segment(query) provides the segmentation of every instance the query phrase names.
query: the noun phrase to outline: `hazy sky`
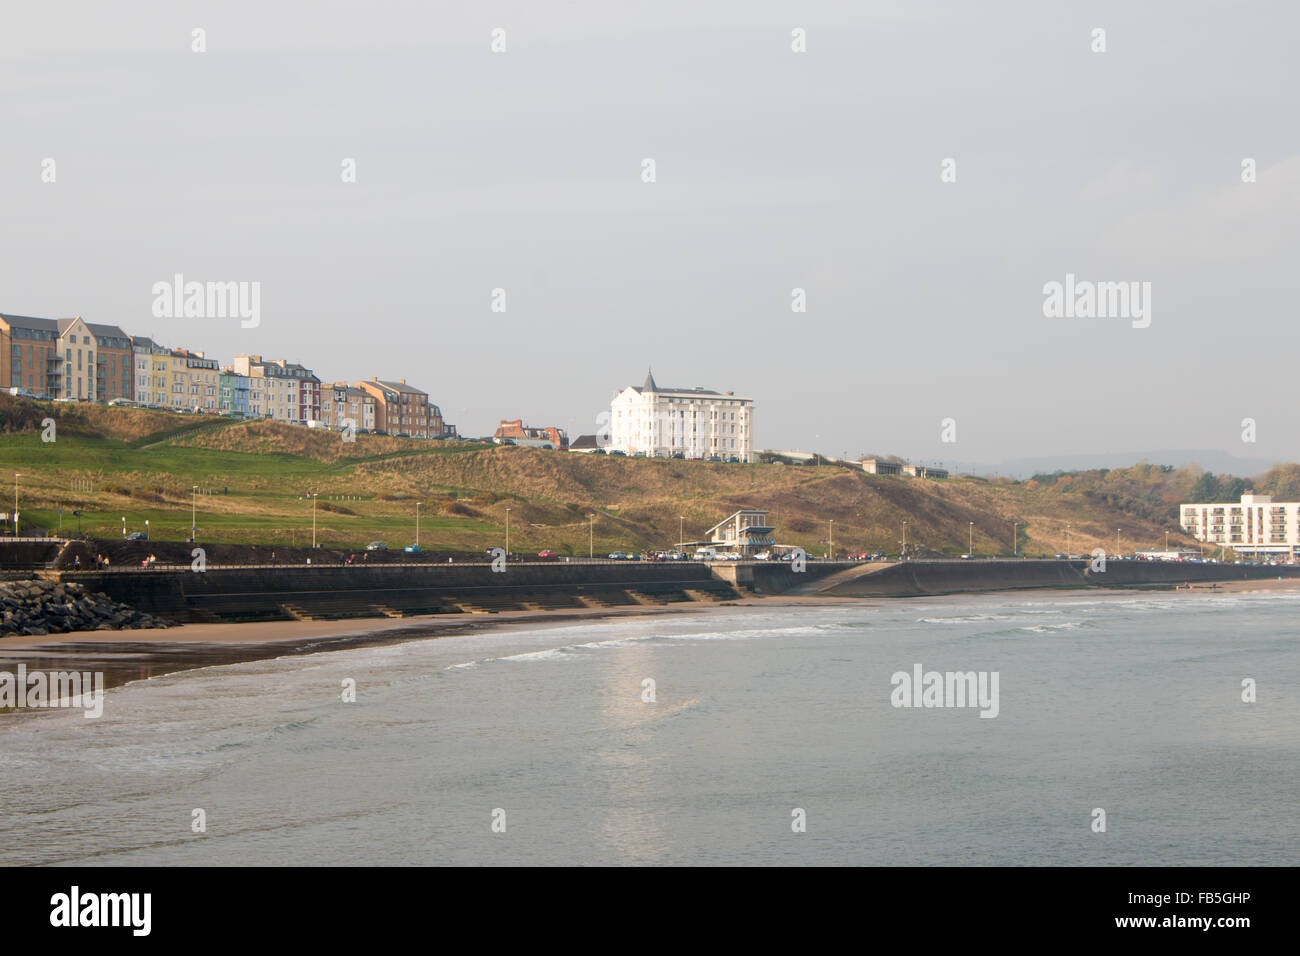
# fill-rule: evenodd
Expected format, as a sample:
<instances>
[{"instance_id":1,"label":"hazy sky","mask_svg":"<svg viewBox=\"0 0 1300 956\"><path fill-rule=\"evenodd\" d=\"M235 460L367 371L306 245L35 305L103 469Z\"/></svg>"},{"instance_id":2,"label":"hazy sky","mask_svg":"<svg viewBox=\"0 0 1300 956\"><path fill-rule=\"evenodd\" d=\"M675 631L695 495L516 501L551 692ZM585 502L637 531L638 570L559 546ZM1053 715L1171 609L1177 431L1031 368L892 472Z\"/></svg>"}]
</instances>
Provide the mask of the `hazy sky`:
<instances>
[{"instance_id":1,"label":"hazy sky","mask_svg":"<svg viewBox=\"0 0 1300 956\"><path fill-rule=\"evenodd\" d=\"M1078 452L1204 447L1252 458L1300 458L1296 404L1300 227L1300 4L1280 3L700 2L135 2L14 5L1 36L0 311L51 317L79 315L228 360L240 352L301 361L327 380L402 376L426 389L464 434L488 433L502 416L592 433L613 392L653 371L660 385L704 385L757 399L757 446L971 461ZM155 319L151 286L172 276L262 283L262 325L244 330L236 319ZM1087 280L1151 282L1151 326L1137 330L1127 318L1044 318L1043 286L1070 273ZM792 288L807 289L807 313L791 313ZM1242 418L1256 419L1258 444L1241 442ZM191 53L192 29L206 29L207 53ZM941 443L942 419L956 419L956 444ZM807 53L791 52L793 28L807 30ZM345 157L356 158L357 183L340 182ZM940 182L940 163L955 158L957 182ZM1255 159L1258 182L1242 183L1242 159ZM505 28L507 53L490 52L495 27ZM1106 29L1106 53L1091 52L1093 28ZM508 294L504 315L488 308L496 287ZM641 182L642 159L655 159L657 182ZM43 159L56 160L56 182L41 182Z\"/></svg>"}]
</instances>

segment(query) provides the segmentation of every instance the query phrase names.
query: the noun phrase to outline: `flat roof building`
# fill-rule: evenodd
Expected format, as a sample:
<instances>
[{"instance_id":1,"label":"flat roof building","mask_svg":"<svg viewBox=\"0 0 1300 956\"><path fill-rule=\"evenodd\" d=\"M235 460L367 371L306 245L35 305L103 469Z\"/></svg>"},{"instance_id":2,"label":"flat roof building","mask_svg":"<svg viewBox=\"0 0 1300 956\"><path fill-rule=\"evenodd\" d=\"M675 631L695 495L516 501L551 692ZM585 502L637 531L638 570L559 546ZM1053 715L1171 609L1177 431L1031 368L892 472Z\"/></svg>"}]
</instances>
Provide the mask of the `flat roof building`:
<instances>
[{"instance_id":1,"label":"flat roof building","mask_svg":"<svg viewBox=\"0 0 1300 956\"><path fill-rule=\"evenodd\" d=\"M1182 504L1180 508L1180 525L1189 535L1201 542L1231 549L1242 555L1254 558L1282 558L1294 564L1300 554L1300 502L1274 502L1269 495L1243 494L1238 504L1217 502Z\"/></svg>"},{"instance_id":2,"label":"flat roof building","mask_svg":"<svg viewBox=\"0 0 1300 956\"><path fill-rule=\"evenodd\" d=\"M768 511L763 509L741 509L708 530L705 534L713 544L725 546L737 551L743 556L749 556L758 551L772 548L774 544L774 528L768 521Z\"/></svg>"}]
</instances>

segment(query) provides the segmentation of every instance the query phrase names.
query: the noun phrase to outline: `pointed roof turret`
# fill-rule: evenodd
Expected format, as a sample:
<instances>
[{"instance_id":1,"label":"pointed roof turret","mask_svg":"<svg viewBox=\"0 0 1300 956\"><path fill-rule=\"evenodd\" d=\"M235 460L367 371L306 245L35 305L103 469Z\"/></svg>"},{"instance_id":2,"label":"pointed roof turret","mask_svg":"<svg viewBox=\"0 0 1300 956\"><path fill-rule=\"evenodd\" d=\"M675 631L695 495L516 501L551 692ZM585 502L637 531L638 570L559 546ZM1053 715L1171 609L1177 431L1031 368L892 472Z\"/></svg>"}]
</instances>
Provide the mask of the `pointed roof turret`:
<instances>
[{"instance_id":1,"label":"pointed roof turret","mask_svg":"<svg viewBox=\"0 0 1300 956\"><path fill-rule=\"evenodd\" d=\"M653 378L652 371L648 367L647 375L641 390L644 392L654 392L659 390Z\"/></svg>"}]
</instances>

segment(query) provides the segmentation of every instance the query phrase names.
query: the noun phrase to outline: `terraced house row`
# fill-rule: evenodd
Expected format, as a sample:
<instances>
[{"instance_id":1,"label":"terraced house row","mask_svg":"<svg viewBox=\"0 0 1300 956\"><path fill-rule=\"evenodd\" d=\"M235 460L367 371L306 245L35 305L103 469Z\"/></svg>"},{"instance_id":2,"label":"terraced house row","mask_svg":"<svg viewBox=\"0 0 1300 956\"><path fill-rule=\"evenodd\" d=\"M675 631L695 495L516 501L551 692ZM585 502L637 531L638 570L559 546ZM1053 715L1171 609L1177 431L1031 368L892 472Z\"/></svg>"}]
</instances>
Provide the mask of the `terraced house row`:
<instances>
[{"instance_id":1,"label":"terraced house row","mask_svg":"<svg viewBox=\"0 0 1300 956\"><path fill-rule=\"evenodd\" d=\"M441 412L424 391L408 384L405 379L323 383L311 369L285 359L264 360L260 355L237 355L228 367L198 351L164 346L147 337L132 337L117 326L89 323L80 318L50 319L0 314L0 388L19 395L65 401L113 402L184 411L270 419L281 422L340 430L347 428L420 438L456 437L456 427L445 423Z\"/></svg>"}]
</instances>

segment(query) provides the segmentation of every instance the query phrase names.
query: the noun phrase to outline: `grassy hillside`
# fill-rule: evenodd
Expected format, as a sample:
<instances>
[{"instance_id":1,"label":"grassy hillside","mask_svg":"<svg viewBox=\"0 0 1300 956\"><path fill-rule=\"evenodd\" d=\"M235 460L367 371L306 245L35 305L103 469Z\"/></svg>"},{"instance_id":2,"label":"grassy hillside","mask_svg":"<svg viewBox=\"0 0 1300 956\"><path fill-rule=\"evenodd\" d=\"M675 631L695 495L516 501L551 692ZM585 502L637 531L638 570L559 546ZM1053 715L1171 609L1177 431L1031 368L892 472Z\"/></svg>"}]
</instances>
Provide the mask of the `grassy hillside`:
<instances>
[{"instance_id":1,"label":"grassy hillside","mask_svg":"<svg viewBox=\"0 0 1300 956\"><path fill-rule=\"evenodd\" d=\"M16 470L24 524L56 529L61 507L64 531L77 529L72 509L82 510L81 531L102 536L120 534L124 516L128 531L143 530L147 518L154 538L184 540L189 532L193 485L200 540L288 545L311 543L312 492L316 492L317 542L330 547L359 547L376 538L400 548L414 539L416 502L421 502L420 541L426 549L478 548L502 544L508 508L512 550L587 554L589 514L594 514L595 551L668 546L679 539L679 520L689 541L739 507L768 508L780 541L824 553L832 520L836 550L898 550L906 520L908 543L950 553L965 553L972 522L975 551L984 554L1011 552L1013 522L1018 522L1021 553L1088 552L1094 547L1124 548L1163 546L1184 481L1200 477L1149 465L1117 472L1045 476L1024 483L967 478L933 481L871 475L837 466L747 465L592 456L515 447L433 442L359 435L349 444L338 434L264 422L250 423L143 410L43 404L0 397L0 503ZM42 418L57 418L57 441L41 441ZM1170 543L1191 544L1183 535L1171 533Z\"/></svg>"}]
</instances>

